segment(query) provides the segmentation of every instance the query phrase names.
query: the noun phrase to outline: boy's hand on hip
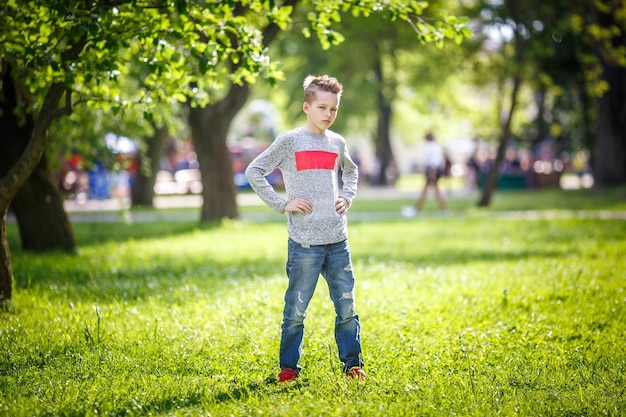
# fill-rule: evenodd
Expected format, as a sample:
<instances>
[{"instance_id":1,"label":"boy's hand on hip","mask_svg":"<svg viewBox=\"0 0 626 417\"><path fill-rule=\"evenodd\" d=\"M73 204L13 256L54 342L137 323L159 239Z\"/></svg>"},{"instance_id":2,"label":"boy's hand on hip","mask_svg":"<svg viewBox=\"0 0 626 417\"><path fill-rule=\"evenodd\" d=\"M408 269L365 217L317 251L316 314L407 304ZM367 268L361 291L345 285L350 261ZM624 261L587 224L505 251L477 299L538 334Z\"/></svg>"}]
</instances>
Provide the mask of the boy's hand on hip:
<instances>
[{"instance_id":1,"label":"boy's hand on hip","mask_svg":"<svg viewBox=\"0 0 626 417\"><path fill-rule=\"evenodd\" d=\"M344 198L340 197L336 200L335 204L336 212L339 214L344 214L348 211L349 205L348 201Z\"/></svg>"},{"instance_id":2,"label":"boy's hand on hip","mask_svg":"<svg viewBox=\"0 0 626 417\"><path fill-rule=\"evenodd\" d=\"M310 214L313 209L312 203L305 199L296 198L288 202L284 210L286 212L295 212L303 215Z\"/></svg>"}]
</instances>

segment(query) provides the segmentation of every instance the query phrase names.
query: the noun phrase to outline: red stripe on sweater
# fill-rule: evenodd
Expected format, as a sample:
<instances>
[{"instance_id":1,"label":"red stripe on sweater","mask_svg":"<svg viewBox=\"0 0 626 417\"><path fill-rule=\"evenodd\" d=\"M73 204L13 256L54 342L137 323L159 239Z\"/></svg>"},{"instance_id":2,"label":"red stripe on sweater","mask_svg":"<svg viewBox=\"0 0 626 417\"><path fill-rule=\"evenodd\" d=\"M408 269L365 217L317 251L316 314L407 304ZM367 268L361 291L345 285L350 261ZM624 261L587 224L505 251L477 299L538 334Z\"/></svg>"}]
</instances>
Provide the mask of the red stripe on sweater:
<instances>
[{"instance_id":1,"label":"red stripe on sweater","mask_svg":"<svg viewBox=\"0 0 626 417\"><path fill-rule=\"evenodd\" d=\"M295 153L296 163L296 167L298 171L316 169L334 170L338 156L336 153L321 151L301 151Z\"/></svg>"}]
</instances>

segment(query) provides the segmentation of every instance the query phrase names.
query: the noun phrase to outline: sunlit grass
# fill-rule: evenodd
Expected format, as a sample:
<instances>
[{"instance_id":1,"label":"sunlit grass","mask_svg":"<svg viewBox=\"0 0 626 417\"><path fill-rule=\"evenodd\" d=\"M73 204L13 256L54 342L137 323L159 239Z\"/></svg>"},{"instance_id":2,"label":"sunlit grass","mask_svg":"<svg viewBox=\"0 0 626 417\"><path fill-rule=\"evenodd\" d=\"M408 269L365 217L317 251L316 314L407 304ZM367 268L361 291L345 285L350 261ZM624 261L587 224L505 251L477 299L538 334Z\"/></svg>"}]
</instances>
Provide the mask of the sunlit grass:
<instances>
[{"instance_id":1,"label":"sunlit grass","mask_svg":"<svg viewBox=\"0 0 626 417\"><path fill-rule=\"evenodd\" d=\"M276 385L278 343L285 278L286 233L284 223L227 222L200 228L195 222L159 223L76 223L74 227L81 248L77 255L54 254L38 255L13 250L15 282L13 310L0 313L0 416L158 415L271 416L540 415L620 415L626 407L626 328L624 315L626 311L626 220L565 218L490 217L470 211L461 216L377 222L355 221L350 227L351 248L357 279L357 309L361 318L368 381L360 385L341 376L333 335L334 314L322 279L308 313L302 378L294 384ZM599 202L601 209L621 204L618 197ZM9 224L9 232L15 237L15 225Z\"/></svg>"}]
</instances>

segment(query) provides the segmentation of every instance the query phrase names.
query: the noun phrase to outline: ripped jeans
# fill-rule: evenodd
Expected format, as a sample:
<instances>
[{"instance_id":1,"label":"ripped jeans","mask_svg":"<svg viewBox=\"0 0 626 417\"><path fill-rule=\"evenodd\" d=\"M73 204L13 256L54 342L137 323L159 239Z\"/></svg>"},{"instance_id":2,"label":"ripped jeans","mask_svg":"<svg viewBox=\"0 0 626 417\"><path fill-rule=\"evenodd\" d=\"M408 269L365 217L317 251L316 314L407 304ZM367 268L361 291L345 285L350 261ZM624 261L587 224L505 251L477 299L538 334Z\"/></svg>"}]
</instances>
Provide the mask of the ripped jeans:
<instances>
[{"instance_id":1,"label":"ripped jeans","mask_svg":"<svg viewBox=\"0 0 626 417\"><path fill-rule=\"evenodd\" d=\"M347 240L335 244L306 246L289 239L288 246L288 259L286 269L289 282L284 298L285 304L283 314L282 332L280 346L280 369L290 368L299 372L301 368L297 365L302 353L304 333L304 322L307 308L315 290L320 273L328 283L330 297L334 305L336 314L335 323L335 337L341 362L346 373L353 366L363 366L360 336L360 322L355 310L354 289L354 279L349 248Z\"/></svg>"}]
</instances>

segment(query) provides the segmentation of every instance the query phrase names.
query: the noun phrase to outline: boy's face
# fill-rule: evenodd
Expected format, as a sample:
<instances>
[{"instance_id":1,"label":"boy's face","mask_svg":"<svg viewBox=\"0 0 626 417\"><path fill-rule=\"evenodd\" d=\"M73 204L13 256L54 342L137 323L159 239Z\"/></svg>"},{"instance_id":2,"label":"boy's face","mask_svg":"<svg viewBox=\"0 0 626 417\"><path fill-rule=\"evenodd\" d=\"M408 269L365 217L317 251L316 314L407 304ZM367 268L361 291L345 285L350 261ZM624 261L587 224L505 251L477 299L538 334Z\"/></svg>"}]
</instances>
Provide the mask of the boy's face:
<instances>
[{"instance_id":1,"label":"boy's face","mask_svg":"<svg viewBox=\"0 0 626 417\"><path fill-rule=\"evenodd\" d=\"M318 91L315 98L311 103L307 102L303 102L303 110L307 115L307 121L306 128L311 132L317 134L322 134L332 125L337 115L339 104L339 98L337 94L325 91Z\"/></svg>"}]
</instances>

